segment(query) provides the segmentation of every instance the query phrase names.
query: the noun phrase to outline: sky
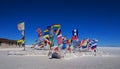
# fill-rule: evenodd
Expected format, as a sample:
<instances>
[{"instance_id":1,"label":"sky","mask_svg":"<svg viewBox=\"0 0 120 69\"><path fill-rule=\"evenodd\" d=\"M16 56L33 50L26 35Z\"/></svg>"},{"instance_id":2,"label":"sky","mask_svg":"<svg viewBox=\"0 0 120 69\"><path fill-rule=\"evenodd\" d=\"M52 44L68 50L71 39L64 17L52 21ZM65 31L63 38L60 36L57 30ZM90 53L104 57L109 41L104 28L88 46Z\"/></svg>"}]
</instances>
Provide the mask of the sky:
<instances>
[{"instance_id":1,"label":"sky","mask_svg":"<svg viewBox=\"0 0 120 69\"><path fill-rule=\"evenodd\" d=\"M25 22L25 28L26 44L33 44L34 42L38 37L36 30L37 28L41 28L42 30L46 29L47 26L55 24L60 24L61 26L62 34L63 36L67 36L67 38L71 38L72 36L72 30L74 29L78 29L79 35L79 40L81 40L85 38L92 38L92 39L96 38L99 40L98 45L99 46L120 46L120 6L119 1L115 0L0 0L0 38L4 38L16 40L20 39L22 37L21 33L17 28L17 24L23 22Z\"/></svg>"}]
</instances>

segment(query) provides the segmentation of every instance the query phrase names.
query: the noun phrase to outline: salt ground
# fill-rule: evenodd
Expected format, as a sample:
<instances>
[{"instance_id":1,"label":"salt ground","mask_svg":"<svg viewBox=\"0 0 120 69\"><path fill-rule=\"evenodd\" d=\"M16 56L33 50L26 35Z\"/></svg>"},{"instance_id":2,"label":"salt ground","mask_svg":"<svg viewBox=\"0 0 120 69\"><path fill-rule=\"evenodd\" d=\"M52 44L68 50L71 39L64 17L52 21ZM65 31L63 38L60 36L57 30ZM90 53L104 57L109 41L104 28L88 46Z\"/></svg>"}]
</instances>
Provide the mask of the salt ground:
<instances>
[{"instance_id":1,"label":"salt ground","mask_svg":"<svg viewBox=\"0 0 120 69\"><path fill-rule=\"evenodd\" d=\"M119 69L120 61L120 48L118 47L99 47L98 50L99 53L97 53L102 55L99 55L95 56L88 54L87 56L87 53L85 54L80 55L76 53L77 54L72 54L66 55L66 58L64 59L49 59L49 57L47 56L31 56L33 55L29 56L30 55L26 56L20 56L22 55L16 56L8 56L8 53L12 51L13 52L17 51L21 51L22 49L22 48L18 50L16 49L10 49L6 50L8 49L1 50L0 48L0 69ZM71 55L75 57L70 57L68 56L72 56ZM68 57L70 58L67 58Z\"/></svg>"}]
</instances>

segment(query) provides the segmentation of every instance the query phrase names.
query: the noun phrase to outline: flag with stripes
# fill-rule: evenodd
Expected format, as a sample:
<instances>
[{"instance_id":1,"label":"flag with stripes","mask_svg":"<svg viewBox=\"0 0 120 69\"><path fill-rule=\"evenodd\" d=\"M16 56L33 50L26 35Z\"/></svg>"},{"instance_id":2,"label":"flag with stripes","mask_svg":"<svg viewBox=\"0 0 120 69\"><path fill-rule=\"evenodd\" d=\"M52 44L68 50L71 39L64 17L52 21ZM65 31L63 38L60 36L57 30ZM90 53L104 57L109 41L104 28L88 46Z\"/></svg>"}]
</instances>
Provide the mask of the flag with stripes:
<instances>
[{"instance_id":1,"label":"flag with stripes","mask_svg":"<svg viewBox=\"0 0 120 69\"><path fill-rule=\"evenodd\" d=\"M55 24L54 23L53 28L60 28L60 24Z\"/></svg>"}]
</instances>

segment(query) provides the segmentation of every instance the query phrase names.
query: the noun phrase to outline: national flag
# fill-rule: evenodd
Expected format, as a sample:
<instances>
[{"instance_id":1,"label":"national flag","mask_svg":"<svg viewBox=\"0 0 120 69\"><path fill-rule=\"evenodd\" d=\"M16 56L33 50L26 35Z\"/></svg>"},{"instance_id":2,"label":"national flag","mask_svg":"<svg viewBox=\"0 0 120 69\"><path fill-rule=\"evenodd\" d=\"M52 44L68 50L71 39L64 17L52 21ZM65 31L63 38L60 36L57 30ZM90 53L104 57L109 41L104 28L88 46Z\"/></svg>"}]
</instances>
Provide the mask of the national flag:
<instances>
[{"instance_id":1,"label":"national flag","mask_svg":"<svg viewBox=\"0 0 120 69\"><path fill-rule=\"evenodd\" d=\"M61 31L61 29L59 27L57 30L56 28L55 34L58 35Z\"/></svg>"},{"instance_id":2,"label":"national flag","mask_svg":"<svg viewBox=\"0 0 120 69\"><path fill-rule=\"evenodd\" d=\"M20 22L17 26L19 31L20 30L25 30L25 26L23 21L21 24Z\"/></svg>"},{"instance_id":3,"label":"national flag","mask_svg":"<svg viewBox=\"0 0 120 69\"><path fill-rule=\"evenodd\" d=\"M93 46L92 45L91 50L95 50L97 46L95 46L97 45Z\"/></svg>"},{"instance_id":4,"label":"national flag","mask_svg":"<svg viewBox=\"0 0 120 69\"><path fill-rule=\"evenodd\" d=\"M22 36L24 36L24 30L22 30Z\"/></svg>"},{"instance_id":5,"label":"national flag","mask_svg":"<svg viewBox=\"0 0 120 69\"><path fill-rule=\"evenodd\" d=\"M43 38L47 38L51 37L47 34L48 35L44 35Z\"/></svg>"},{"instance_id":6,"label":"national flag","mask_svg":"<svg viewBox=\"0 0 120 69\"><path fill-rule=\"evenodd\" d=\"M35 31L38 33L38 37L42 37L42 32L40 28L39 28Z\"/></svg>"},{"instance_id":7,"label":"national flag","mask_svg":"<svg viewBox=\"0 0 120 69\"><path fill-rule=\"evenodd\" d=\"M44 29L44 35L49 35L49 32L47 28L45 31Z\"/></svg>"},{"instance_id":8,"label":"national flag","mask_svg":"<svg viewBox=\"0 0 120 69\"><path fill-rule=\"evenodd\" d=\"M57 39L62 38L62 34L61 34L57 36Z\"/></svg>"},{"instance_id":9,"label":"national flag","mask_svg":"<svg viewBox=\"0 0 120 69\"><path fill-rule=\"evenodd\" d=\"M85 39L80 42L80 46L87 46L87 41L89 40Z\"/></svg>"},{"instance_id":10,"label":"national flag","mask_svg":"<svg viewBox=\"0 0 120 69\"><path fill-rule=\"evenodd\" d=\"M72 40L77 40L78 38L78 36L72 36Z\"/></svg>"},{"instance_id":11,"label":"national flag","mask_svg":"<svg viewBox=\"0 0 120 69\"><path fill-rule=\"evenodd\" d=\"M53 28L60 28L60 24L55 24L54 23Z\"/></svg>"},{"instance_id":12,"label":"national flag","mask_svg":"<svg viewBox=\"0 0 120 69\"><path fill-rule=\"evenodd\" d=\"M24 41L25 40L21 39L17 41L19 43L23 43Z\"/></svg>"},{"instance_id":13,"label":"national flag","mask_svg":"<svg viewBox=\"0 0 120 69\"><path fill-rule=\"evenodd\" d=\"M57 41L58 45L62 44L62 34L61 34L57 36Z\"/></svg>"},{"instance_id":14,"label":"national flag","mask_svg":"<svg viewBox=\"0 0 120 69\"><path fill-rule=\"evenodd\" d=\"M48 39L44 39L46 40L44 41L50 45L50 41Z\"/></svg>"},{"instance_id":15,"label":"national flag","mask_svg":"<svg viewBox=\"0 0 120 69\"><path fill-rule=\"evenodd\" d=\"M41 29L39 28L35 31L38 33L42 32L41 31Z\"/></svg>"},{"instance_id":16,"label":"national flag","mask_svg":"<svg viewBox=\"0 0 120 69\"><path fill-rule=\"evenodd\" d=\"M62 34L61 29L59 29L59 33L58 31L57 36Z\"/></svg>"},{"instance_id":17,"label":"national flag","mask_svg":"<svg viewBox=\"0 0 120 69\"><path fill-rule=\"evenodd\" d=\"M48 32L48 29L46 29L45 31L44 29L44 33Z\"/></svg>"},{"instance_id":18,"label":"national flag","mask_svg":"<svg viewBox=\"0 0 120 69\"><path fill-rule=\"evenodd\" d=\"M50 36L50 42L52 47L54 44L54 36L52 36L51 38Z\"/></svg>"},{"instance_id":19,"label":"national flag","mask_svg":"<svg viewBox=\"0 0 120 69\"><path fill-rule=\"evenodd\" d=\"M72 32L73 37L74 36L78 36L78 30L76 29L75 28Z\"/></svg>"},{"instance_id":20,"label":"national flag","mask_svg":"<svg viewBox=\"0 0 120 69\"><path fill-rule=\"evenodd\" d=\"M66 40L68 41L65 43L70 44L71 44L71 39L68 39L70 40Z\"/></svg>"},{"instance_id":21,"label":"national flag","mask_svg":"<svg viewBox=\"0 0 120 69\"><path fill-rule=\"evenodd\" d=\"M92 40L90 47L92 51L93 50L97 48L97 44L98 40Z\"/></svg>"}]
</instances>

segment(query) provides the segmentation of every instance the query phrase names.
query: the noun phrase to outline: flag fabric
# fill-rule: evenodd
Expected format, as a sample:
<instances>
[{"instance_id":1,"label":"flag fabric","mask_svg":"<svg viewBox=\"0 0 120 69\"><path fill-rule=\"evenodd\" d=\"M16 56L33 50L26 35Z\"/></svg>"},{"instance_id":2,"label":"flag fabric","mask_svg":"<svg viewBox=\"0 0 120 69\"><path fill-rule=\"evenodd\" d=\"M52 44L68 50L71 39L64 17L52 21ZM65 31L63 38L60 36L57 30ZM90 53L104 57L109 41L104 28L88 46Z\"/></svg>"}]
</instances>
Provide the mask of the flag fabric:
<instances>
[{"instance_id":1,"label":"flag fabric","mask_svg":"<svg viewBox=\"0 0 120 69\"><path fill-rule=\"evenodd\" d=\"M80 46L87 46L87 42L88 40L87 39L83 39L82 41L81 39Z\"/></svg>"},{"instance_id":2,"label":"flag fabric","mask_svg":"<svg viewBox=\"0 0 120 69\"><path fill-rule=\"evenodd\" d=\"M66 49L67 47L66 43L64 43L62 47L62 49Z\"/></svg>"},{"instance_id":3,"label":"flag fabric","mask_svg":"<svg viewBox=\"0 0 120 69\"><path fill-rule=\"evenodd\" d=\"M57 36L62 34L61 30L60 28L57 34Z\"/></svg>"},{"instance_id":4,"label":"flag fabric","mask_svg":"<svg viewBox=\"0 0 120 69\"><path fill-rule=\"evenodd\" d=\"M97 48L97 44L98 40L91 40L91 42L90 46L91 50L95 50Z\"/></svg>"},{"instance_id":5,"label":"flag fabric","mask_svg":"<svg viewBox=\"0 0 120 69\"><path fill-rule=\"evenodd\" d=\"M71 39L69 39L65 42L68 44L71 44Z\"/></svg>"},{"instance_id":6,"label":"flag fabric","mask_svg":"<svg viewBox=\"0 0 120 69\"><path fill-rule=\"evenodd\" d=\"M47 39L45 39L45 43L48 43L50 46L50 41Z\"/></svg>"},{"instance_id":7,"label":"flag fabric","mask_svg":"<svg viewBox=\"0 0 120 69\"><path fill-rule=\"evenodd\" d=\"M62 34L61 34L57 36L57 41L58 45L62 44Z\"/></svg>"},{"instance_id":8,"label":"flag fabric","mask_svg":"<svg viewBox=\"0 0 120 69\"><path fill-rule=\"evenodd\" d=\"M49 34L51 37L54 36L54 30L52 28L49 32Z\"/></svg>"},{"instance_id":9,"label":"flag fabric","mask_svg":"<svg viewBox=\"0 0 120 69\"><path fill-rule=\"evenodd\" d=\"M16 42L20 43L24 43L24 41L25 40L21 39Z\"/></svg>"},{"instance_id":10,"label":"flag fabric","mask_svg":"<svg viewBox=\"0 0 120 69\"><path fill-rule=\"evenodd\" d=\"M19 31L20 30L25 30L24 25L25 27L24 22L23 22L21 24L20 22L17 26Z\"/></svg>"},{"instance_id":11,"label":"flag fabric","mask_svg":"<svg viewBox=\"0 0 120 69\"><path fill-rule=\"evenodd\" d=\"M77 40L78 38L78 36L72 36L72 40Z\"/></svg>"},{"instance_id":12,"label":"flag fabric","mask_svg":"<svg viewBox=\"0 0 120 69\"><path fill-rule=\"evenodd\" d=\"M61 33L61 29L59 28L55 30L55 34L58 35Z\"/></svg>"},{"instance_id":13,"label":"flag fabric","mask_svg":"<svg viewBox=\"0 0 120 69\"><path fill-rule=\"evenodd\" d=\"M41 29L39 28L35 31L38 33L42 32L41 31Z\"/></svg>"},{"instance_id":14,"label":"flag fabric","mask_svg":"<svg viewBox=\"0 0 120 69\"><path fill-rule=\"evenodd\" d=\"M54 44L54 36L52 36L51 38L50 36L50 42L52 47Z\"/></svg>"},{"instance_id":15,"label":"flag fabric","mask_svg":"<svg viewBox=\"0 0 120 69\"><path fill-rule=\"evenodd\" d=\"M48 29L46 29L45 31L44 29L44 33L48 32Z\"/></svg>"},{"instance_id":16,"label":"flag fabric","mask_svg":"<svg viewBox=\"0 0 120 69\"><path fill-rule=\"evenodd\" d=\"M39 28L35 31L38 33L38 37L42 37L42 32L40 28Z\"/></svg>"},{"instance_id":17,"label":"flag fabric","mask_svg":"<svg viewBox=\"0 0 120 69\"><path fill-rule=\"evenodd\" d=\"M72 32L73 37L74 36L78 36L78 30L76 29L75 28Z\"/></svg>"},{"instance_id":18,"label":"flag fabric","mask_svg":"<svg viewBox=\"0 0 120 69\"><path fill-rule=\"evenodd\" d=\"M42 32L39 32L38 35L38 37L42 37Z\"/></svg>"},{"instance_id":19,"label":"flag fabric","mask_svg":"<svg viewBox=\"0 0 120 69\"><path fill-rule=\"evenodd\" d=\"M53 28L60 28L60 24L55 24L54 23Z\"/></svg>"},{"instance_id":20,"label":"flag fabric","mask_svg":"<svg viewBox=\"0 0 120 69\"><path fill-rule=\"evenodd\" d=\"M50 37L48 33L47 35L44 35L43 38L49 38Z\"/></svg>"},{"instance_id":21,"label":"flag fabric","mask_svg":"<svg viewBox=\"0 0 120 69\"><path fill-rule=\"evenodd\" d=\"M22 36L24 36L24 30L22 30Z\"/></svg>"}]
</instances>

